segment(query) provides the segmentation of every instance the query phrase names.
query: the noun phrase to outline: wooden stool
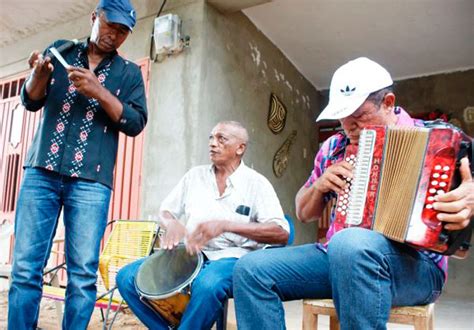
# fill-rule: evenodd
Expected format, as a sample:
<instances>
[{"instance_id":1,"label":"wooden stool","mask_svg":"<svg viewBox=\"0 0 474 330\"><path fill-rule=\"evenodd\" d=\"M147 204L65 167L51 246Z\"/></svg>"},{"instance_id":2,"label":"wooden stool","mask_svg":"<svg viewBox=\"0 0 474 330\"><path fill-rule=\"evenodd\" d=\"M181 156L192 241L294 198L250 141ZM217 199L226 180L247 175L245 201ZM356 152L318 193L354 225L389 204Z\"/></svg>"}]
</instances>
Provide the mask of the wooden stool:
<instances>
[{"instance_id":1,"label":"wooden stool","mask_svg":"<svg viewBox=\"0 0 474 330\"><path fill-rule=\"evenodd\" d=\"M434 308L434 303L428 305L422 306L395 307L391 309L389 322L394 323L413 325L415 330L433 330ZM303 330L318 329L318 315L328 315L330 318L330 330L337 330L340 328L339 323L334 305L332 299L307 299L303 301Z\"/></svg>"}]
</instances>

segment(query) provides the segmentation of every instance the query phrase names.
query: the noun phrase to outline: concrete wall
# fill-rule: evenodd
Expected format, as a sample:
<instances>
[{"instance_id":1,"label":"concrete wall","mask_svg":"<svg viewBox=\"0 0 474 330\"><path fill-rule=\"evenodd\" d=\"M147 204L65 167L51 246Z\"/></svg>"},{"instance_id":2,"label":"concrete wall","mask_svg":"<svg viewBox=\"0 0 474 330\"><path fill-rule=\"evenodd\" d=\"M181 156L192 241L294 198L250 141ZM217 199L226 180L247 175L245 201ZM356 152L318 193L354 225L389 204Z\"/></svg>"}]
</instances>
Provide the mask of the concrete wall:
<instances>
[{"instance_id":1,"label":"concrete wall","mask_svg":"<svg viewBox=\"0 0 474 330\"><path fill-rule=\"evenodd\" d=\"M266 176L272 183L280 198L284 211L294 217L294 195L310 173L315 146L313 142L315 113L319 106L319 94L309 82L303 78L279 50L240 12L225 16L199 0L192 4L173 9L172 13L179 14L183 22L183 32L191 36L191 47L181 54L166 59L152 66L150 106L153 112L148 128L146 147L148 154L144 166L144 188L143 211L145 216L157 214L160 202L186 170L195 165L208 163L207 137L214 124L221 120L236 120L242 122L249 130L251 141L244 160L247 164ZM288 115L284 132L275 136L267 127L270 92L275 93L287 105ZM298 134L290 153L290 163L282 178L275 178L272 169L273 155L293 130L297 130ZM315 241L315 224L304 225L296 223L296 243Z\"/></svg>"},{"instance_id":2,"label":"concrete wall","mask_svg":"<svg viewBox=\"0 0 474 330\"><path fill-rule=\"evenodd\" d=\"M474 70L468 70L466 71L435 75L404 80L396 82L395 87L397 98L397 103L403 106L412 113L424 113L433 111L439 109L448 114L461 123L461 127L469 136L474 136L474 115L471 122L466 122L465 117L464 109L469 106L474 107Z\"/></svg>"},{"instance_id":3,"label":"concrete wall","mask_svg":"<svg viewBox=\"0 0 474 330\"><path fill-rule=\"evenodd\" d=\"M146 129L142 184L142 201L141 210L143 218L154 218L158 213L160 202L190 167L208 162L207 137L213 126L220 120L236 120L242 122L249 130L251 141L244 159L247 164L266 176L272 183L280 198L284 211L294 217L294 198L297 191L304 182L312 169L312 161L316 150L314 119L319 106L319 93L295 68L286 58L241 12L223 15L202 0L176 0L168 3L163 12L178 14L183 22L183 32L191 37L191 46L182 53L152 64L150 69L149 122ZM85 39L90 33L90 16L86 15L78 19L38 33L1 49L0 78L27 70L26 59L32 49L42 49L52 41L59 38L72 39ZM153 23L161 2L147 0L135 1L138 19L136 27L119 51L133 61L148 57ZM267 127L267 119L270 95L273 91L287 107L288 115L284 132L275 136ZM293 130L297 130L297 137L291 149L288 168L281 178L275 178L272 169L273 155ZM305 225L296 223L296 243L315 241L316 224Z\"/></svg>"},{"instance_id":4,"label":"concrete wall","mask_svg":"<svg viewBox=\"0 0 474 330\"><path fill-rule=\"evenodd\" d=\"M207 162L207 137L210 130L217 121L225 119L239 120L248 127L252 142L245 158L246 163L268 177L273 184L281 200L284 210L294 216L294 196L310 172L314 155L316 151L314 117L320 106L327 103L307 80L303 78L281 52L240 13L224 16L202 1L190 0L175 0L165 7L165 13L170 11L182 16L184 33L191 35L191 47L183 53L151 66L149 106L150 118L146 134L143 174L143 188L142 213L144 218L155 216L158 212L160 202L189 167ZM412 79L397 82L398 103L411 111L419 113L439 109L452 113L454 118L462 118L464 107L474 106L474 69L470 71ZM1 49L0 77L5 77L27 70L26 59L31 50L43 48L53 40L60 38L85 38L90 32L89 15L15 42ZM137 60L148 56L153 20L161 3L152 0L136 1L139 20L134 32L127 40L121 50L129 59ZM474 257L464 261L450 259L451 269L447 292L464 295L473 282ZM275 92L288 108L286 127L281 135L273 135L266 126L270 92ZM290 163L282 178L276 178L272 171L272 156L293 129L299 132L290 153ZM302 225L298 223L296 243L313 241L315 236L315 225ZM469 134L474 135L473 123L461 125Z\"/></svg>"}]
</instances>

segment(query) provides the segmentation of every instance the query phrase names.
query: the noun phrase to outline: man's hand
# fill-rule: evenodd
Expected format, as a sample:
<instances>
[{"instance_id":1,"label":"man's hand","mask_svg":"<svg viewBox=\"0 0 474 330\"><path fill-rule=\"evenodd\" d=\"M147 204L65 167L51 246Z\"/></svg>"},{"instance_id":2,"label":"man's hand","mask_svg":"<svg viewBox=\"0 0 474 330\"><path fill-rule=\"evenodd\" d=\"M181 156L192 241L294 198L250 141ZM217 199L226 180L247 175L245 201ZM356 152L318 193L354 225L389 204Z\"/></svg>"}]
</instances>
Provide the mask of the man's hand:
<instances>
[{"instance_id":1,"label":"man's hand","mask_svg":"<svg viewBox=\"0 0 474 330\"><path fill-rule=\"evenodd\" d=\"M461 161L460 171L462 182L459 187L445 194L435 196L435 202L433 205L434 209L440 212L436 217L441 221L446 222L445 228L449 230L459 230L467 227L471 218L474 214L474 184L469 166L469 162L467 158L463 158Z\"/></svg>"},{"instance_id":2,"label":"man's hand","mask_svg":"<svg viewBox=\"0 0 474 330\"><path fill-rule=\"evenodd\" d=\"M48 57L43 57L43 55L37 51L33 51L30 55L28 59L28 64L30 68L33 68L33 76L35 79L42 80L44 79L47 80L54 69L54 67L51 63L51 59L47 56Z\"/></svg>"},{"instance_id":3,"label":"man's hand","mask_svg":"<svg viewBox=\"0 0 474 330\"><path fill-rule=\"evenodd\" d=\"M185 227L178 221L173 219L173 221L168 221L166 227L164 235L161 239L160 246L165 249L171 250L178 245L180 241L182 241L186 233Z\"/></svg>"},{"instance_id":4,"label":"man's hand","mask_svg":"<svg viewBox=\"0 0 474 330\"><path fill-rule=\"evenodd\" d=\"M51 59L48 57L43 58L43 55L37 51L33 51L30 55L28 59L28 63L29 67L33 69L31 74L25 85L27 94L31 100L40 100L45 98L48 81L51 74L55 67L50 63Z\"/></svg>"},{"instance_id":5,"label":"man's hand","mask_svg":"<svg viewBox=\"0 0 474 330\"><path fill-rule=\"evenodd\" d=\"M191 254L195 254L199 252L206 243L210 240L220 235L226 231L226 227L227 221L219 221L215 220L201 223L197 225L195 230L190 234L188 234L187 238L186 247L187 251Z\"/></svg>"},{"instance_id":6,"label":"man's hand","mask_svg":"<svg viewBox=\"0 0 474 330\"><path fill-rule=\"evenodd\" d=\"M68 73L68 77L72 82L76 88L78 92L84 95L89 98L99 99L101 94L106 90L100 83L94 73L88 69L77 67L71 67L67 69Z\"/></svg>"},{"instance_id":7,"label":"man's hand","mask_svg":"<svg viewBox=\"0 0 474 330\"><path fill-rule=\"evenodd\" d=\"M328 167L320 177L309 187L302 186L295 197L296 213L298 219L304 223L316 220L320 218L326 204L323 197L328 193L333 191L340 195L347 188L348 184L345 178L353 178L353 167L348 161L342 161Z\"/></svg>"},{"instance_id":8,"label":"man's hand","mask_svg":"<svg viewBox=\"0 0 474 330\"><path fill-rule=\"evenodd\" d=\"M322 195L332 191L340 195L347 186L347 182L343 178L352 178L353 176L352 172L353 166L346 161L341 161L327 168L326 170L313 185L315 189L319 191Z\"/></svg>"}]
</instances>

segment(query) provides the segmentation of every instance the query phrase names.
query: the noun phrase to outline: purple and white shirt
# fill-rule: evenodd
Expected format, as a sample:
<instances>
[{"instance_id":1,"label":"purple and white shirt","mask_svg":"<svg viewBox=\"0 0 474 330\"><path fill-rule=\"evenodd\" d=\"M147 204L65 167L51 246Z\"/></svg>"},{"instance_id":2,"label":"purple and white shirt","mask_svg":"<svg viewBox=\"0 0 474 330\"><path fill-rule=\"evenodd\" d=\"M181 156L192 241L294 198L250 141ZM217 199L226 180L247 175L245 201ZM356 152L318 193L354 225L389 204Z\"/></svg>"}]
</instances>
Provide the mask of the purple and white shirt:
<instances>
[{"instance_id":1,"label":"purple and white shirt","mask_svg":"<svg viewBox=\"0 0 474 330\"><path fill-rule=\"evenodd\" d=\"M329 138L323 143L314 160L314 167L308 179L305 184L307 188L313 185L316 180L321 176L328 167L343 160L346 146L347 147L350 141L343 132L339 132ZM398 118L396 126L420 127L424 127L425 125L423 121L418 119L414 119L409 116L407 112L400 107L396 107L394 111ZM445 280L447 277L448 261L448 257L435 253L421 250L421 252L428 256L445 274ZM334 222L335 216L334 208L331 214L330 224L331 223L326 235L327 242L323 244L319 243L316 245L324 251L326 251L327 245L331 238L335 232ZM324 201L327 202L333 198L337 198L336 192L330 192L324 196Z\"/></svg>"}]
</instances>

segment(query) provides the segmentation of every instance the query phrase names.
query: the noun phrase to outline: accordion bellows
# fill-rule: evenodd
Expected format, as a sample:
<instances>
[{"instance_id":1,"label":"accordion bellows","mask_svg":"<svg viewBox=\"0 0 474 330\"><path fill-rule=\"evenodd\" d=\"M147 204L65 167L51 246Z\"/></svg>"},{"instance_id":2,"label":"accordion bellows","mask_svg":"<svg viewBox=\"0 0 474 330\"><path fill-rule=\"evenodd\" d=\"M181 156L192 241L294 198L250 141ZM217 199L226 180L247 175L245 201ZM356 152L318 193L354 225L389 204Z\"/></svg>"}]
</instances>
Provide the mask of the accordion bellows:
<instances>
[{"instance_id":1,"label":"accordion bellows","mask_svg":"<svg viewBox=\"0 0 474 330\"><path fill-rule=\"evenodd\" d=\"M345 192L338 196L335 213L335 221L336 231L346 227L357 226L374 230L393 240L437 252L444 253L448 248L448 242L444 234L443 225L436 217L437 213L433 208L434 197L450 190L456 165L456 159L460 149L461 135L458 131L448 128L391 127L373 126L362 130L358 146L350 146L346 149L345 160L354 164L354 176Z\"/></svg>"}]
</instances>

